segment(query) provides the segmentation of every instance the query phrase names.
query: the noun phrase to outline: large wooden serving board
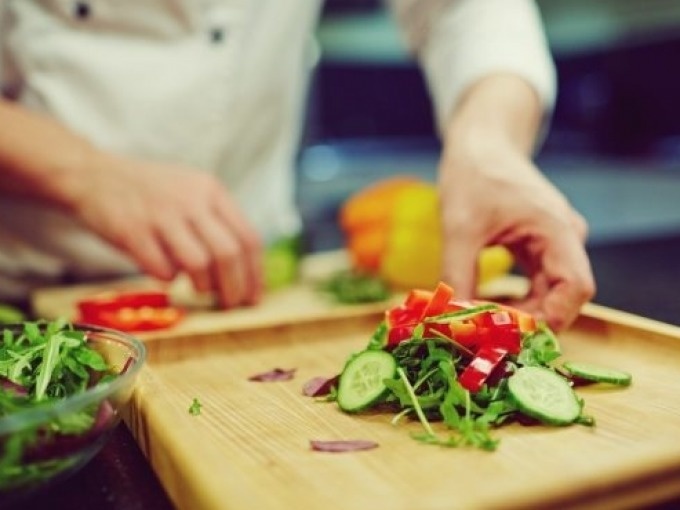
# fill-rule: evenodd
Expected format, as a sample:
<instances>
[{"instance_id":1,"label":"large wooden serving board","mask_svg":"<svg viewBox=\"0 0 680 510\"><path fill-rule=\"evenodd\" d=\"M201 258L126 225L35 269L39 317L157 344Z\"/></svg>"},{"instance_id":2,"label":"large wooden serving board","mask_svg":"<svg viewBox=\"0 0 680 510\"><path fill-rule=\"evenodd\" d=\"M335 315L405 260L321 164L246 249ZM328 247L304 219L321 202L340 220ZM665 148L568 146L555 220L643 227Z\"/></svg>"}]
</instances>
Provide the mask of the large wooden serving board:
<instances>
[{"instance_id":1,"label":"large wooden serving board","mask_svg":"<svg viewBox=\"0 0 680 510\"><path fill-rule=\"evenodd\" d=\"M283 302L269 302L245 315L211 312L194 316L180 328L145 337L149 358L136 389L126 422L178 509L323 509L373 510L531 508L631 508L680 496L680 329L590 304L570 330L560 335L565 360L597 362L630 371L635 378L632 386L624 389L580 388L587 412L597 418L596 428L573 426L564 428L508 426L496 431L501 443L496 452L434 447L414 441L408 434L421 430L417 422L390 424L392 416L378 413L350 415L340 412L334 403L320 402L301 394L302 385L312 377L338 374L348 355L363 348L386 306L336 307L320 301L309 288L287 289ZM362 439L377 441L380 447L367 451L334 454L311 451L309 440ZM297 369L293 380L267 383L248 381L249 376L276 368ZM202 402L202 414L193 417L188 410L195 397Z\"/></svg>"},{"instance_id":2,"label":"large wooden serving board","mask_svg":"<svg viewBox=\"0 0 680 510\"><path fill-rule=\"evenodd\" d=\"M147 341L150 363L140 379L128 423L176 506L182 509L325 509L566 508L575 507L626 508L680 494L680 331L664 326L591 306L570 331L562 335L564 358L603 363L633 372L635 384L624 390L593 388L578 390L598 424L594 429L578 426L563 428L509 426L497 432L502 444L495 453L421 445L408 436L419 429L418 423L390 425L391 416L381 414L345 415L332 403L322 403L301 394L303 383L314 376L336 374L349 354L362 348L380 315L375 314L243 328ZM369 439L381 445L370 451L335 454L313 452L308 445L311 439ZM298 369L292 381L266 383L249 381L248 376L275 368ZM203 402L202 413L194 417L187 411L194 397Z\"/></svg>"}]
</instances>

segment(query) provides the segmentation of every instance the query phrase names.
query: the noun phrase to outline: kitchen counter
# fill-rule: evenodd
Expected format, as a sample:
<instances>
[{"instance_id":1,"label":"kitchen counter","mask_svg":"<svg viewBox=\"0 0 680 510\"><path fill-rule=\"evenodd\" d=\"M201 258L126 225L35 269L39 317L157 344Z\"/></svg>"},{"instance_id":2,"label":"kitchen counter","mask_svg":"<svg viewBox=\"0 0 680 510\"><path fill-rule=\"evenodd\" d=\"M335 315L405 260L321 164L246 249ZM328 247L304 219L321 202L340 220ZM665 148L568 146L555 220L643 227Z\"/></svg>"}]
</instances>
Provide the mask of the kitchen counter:
<instances>
[{"instance_id":1,"label":"kitchen counter","mask_svg":"<svg viewBox=\"0 0 680 510\"><path fill-rule=\"evenodd\" d=\"M680 279L680 235L632 242L624 241L589 248L593 266L598 282L598 292L595 302L673 324L680 325L680 293L677 288L677 283ZM72 509L89 508L100 510L160 510L171 509L172 505L126 427L122 425L115 431L111 440L98 456L81 472L57 486L35 497L20 508L35 508ZM680 508L680 499L653 508Z\"/></svg>"}]
</instances>

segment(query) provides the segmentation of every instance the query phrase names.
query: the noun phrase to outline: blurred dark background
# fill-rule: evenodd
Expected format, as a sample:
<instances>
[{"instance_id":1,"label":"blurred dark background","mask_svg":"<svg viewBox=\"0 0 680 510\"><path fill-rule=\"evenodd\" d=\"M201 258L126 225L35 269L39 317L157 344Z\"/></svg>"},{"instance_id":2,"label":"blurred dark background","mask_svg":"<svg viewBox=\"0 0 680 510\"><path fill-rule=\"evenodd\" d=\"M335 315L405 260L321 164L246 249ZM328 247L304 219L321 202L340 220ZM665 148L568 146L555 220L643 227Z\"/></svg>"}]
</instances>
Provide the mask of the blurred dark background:
<instances>
[{"instance_id":1,"label":"blurred dark background","mask_svg":"<svg viewBox=\"0 0 680 510\"><path fill-rule=\"evenodd\" d=\"M558 74L558 98L549 133L536 159L541 169L563 191L590 223L589 251L598 282L597 302L670 322L680 322L680 300L674 288L680 274L680 176L680 18L680 3L676 0L544 0L538 2ZM314 80L307 128L299 168L299 199L306 227L305 246L311 251L337 248L343 241L335 223L338 205L352 192L381 177L395 173L408 173L434 178L439 149L429 97L419 67L404 51L398 28L379 0L329 0L326 4L318 36L321 54Z\"/></svg>"}]
</instances>

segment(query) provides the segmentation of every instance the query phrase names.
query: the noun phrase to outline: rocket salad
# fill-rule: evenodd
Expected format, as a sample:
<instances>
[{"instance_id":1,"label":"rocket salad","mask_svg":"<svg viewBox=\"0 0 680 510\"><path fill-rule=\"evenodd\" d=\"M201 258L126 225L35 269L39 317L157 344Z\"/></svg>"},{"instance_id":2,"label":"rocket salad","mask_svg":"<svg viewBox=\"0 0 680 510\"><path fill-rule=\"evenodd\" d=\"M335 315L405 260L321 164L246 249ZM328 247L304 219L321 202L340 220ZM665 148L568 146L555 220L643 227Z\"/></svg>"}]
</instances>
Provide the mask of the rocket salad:
<instances>
[{"instance_id":1,"label":"rocket salad","mask_svg":"<svg viewBox=\"0 0 680 510\"><path fill-rule=\"evenodd\" d=\"M413 438L426 443L452 447L465 445L493 451L499 443L491 434L494 428L513 421L559 426L575 424L594 426L594 419L584 413L584 402L573 390L574 381L604 383L625 386L631 383L631 375L618 370L580 363L557 364L561 354L558 340L552 331L525 312L498 303L455 301L452 287L440 283L434 291L414 290L408 294L403 304L387 310L383 321L378 325L364 350L349 357L340 375L337 390L330 394L344 412L357 413L370 409L386 409L394 412L393 424L409 416L420 421L424 430ZM443 422L447 429L446 435L435 431L432 422Z\"/></svg>"},{"instance_id":2,"label":"rocket salad","mask_svg":"<svg viewBox=\"0 0 680 510\"><path fill-rule=\"evenodd\" d=\"M106 400L67 412L50 414L51 404L83 392L116 376L101 354L88 345L87 333L62 320L52 322L24 322L21 326L4 329L0 341L0 423L6 422L9 427L13 418L19 424L25 419L28 411L45 409L45 421L0 435L0 490L26 483L33 483L49 477L74 461L67 453L96 439L99 429L105 428L114 411Z\"/></svg>"}]
</instances>

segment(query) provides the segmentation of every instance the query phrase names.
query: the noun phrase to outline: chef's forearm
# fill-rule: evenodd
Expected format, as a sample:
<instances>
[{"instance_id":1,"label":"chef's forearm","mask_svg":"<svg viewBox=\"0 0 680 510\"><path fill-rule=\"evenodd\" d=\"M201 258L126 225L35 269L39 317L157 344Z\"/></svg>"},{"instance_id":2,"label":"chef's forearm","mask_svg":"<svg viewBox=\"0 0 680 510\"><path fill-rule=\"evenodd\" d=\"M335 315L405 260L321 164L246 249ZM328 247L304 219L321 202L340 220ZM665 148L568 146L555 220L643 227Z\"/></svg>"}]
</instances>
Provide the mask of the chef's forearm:
<instances>
[{"instance_id":1,"label":"chef's forearm","mask_svg":"<svg viewBox=\"0 0 680 510\"><path fill-rule=\"evenodd\" d=\"M75 201L82 183L82 177L87 170L88 163L97 153L88 141L72 132L48 117L34 113L7 101L0 100L0 193L17 195L46 201L54 205L68 209Z\"/></svg>"},{"instance_id":2,"label":"chef's forearm","mask_svg":"<svg viewBox=\"0 0 680 510\"><path fill-rule=\"evenodd\" d=\"M463 96L448 120L444 137L445 157L456 159L471 157L482 157L492 150L509 150L531 156L543 116L541 103L534 89L521 77L499 73L484 78L473 84Z\"/></svg>"}]
</instances>

